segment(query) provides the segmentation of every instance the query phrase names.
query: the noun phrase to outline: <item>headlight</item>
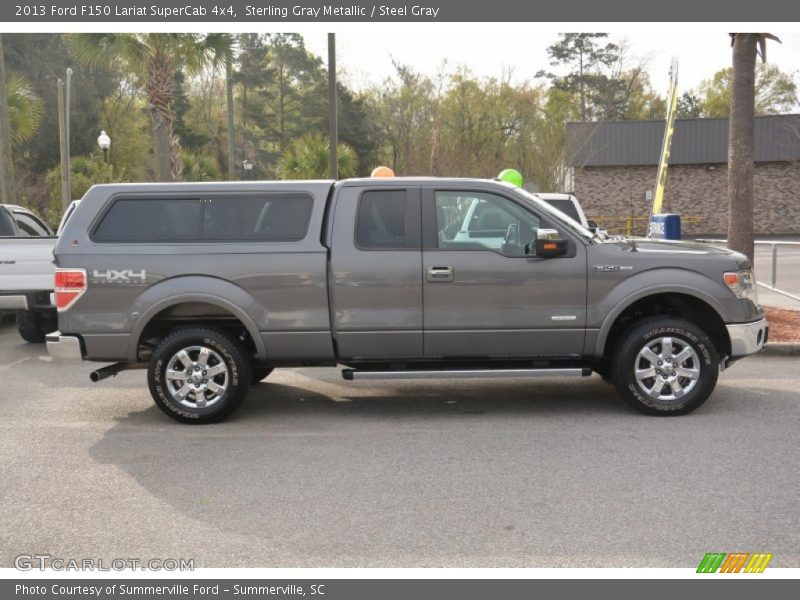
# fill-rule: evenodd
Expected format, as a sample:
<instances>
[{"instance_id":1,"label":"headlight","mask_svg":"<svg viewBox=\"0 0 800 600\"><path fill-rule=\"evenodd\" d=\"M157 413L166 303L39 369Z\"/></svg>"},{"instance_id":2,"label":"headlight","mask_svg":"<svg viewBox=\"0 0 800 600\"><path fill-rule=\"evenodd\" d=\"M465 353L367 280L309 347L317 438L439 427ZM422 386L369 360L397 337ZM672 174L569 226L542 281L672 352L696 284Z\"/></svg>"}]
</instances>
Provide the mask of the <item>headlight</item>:
<instances>
[{"instance_id":1,"label":"headlight","mask_svg":"<svg viewBox=\"0 0 800 600\"><path fill-rule=\"evenodd\" d=\"M738 299L749 299L757 304L757 292L756 281L752 270L744 270L737 272L726 272L724 275L724 283Z\"/></svg>"}]
</instances>

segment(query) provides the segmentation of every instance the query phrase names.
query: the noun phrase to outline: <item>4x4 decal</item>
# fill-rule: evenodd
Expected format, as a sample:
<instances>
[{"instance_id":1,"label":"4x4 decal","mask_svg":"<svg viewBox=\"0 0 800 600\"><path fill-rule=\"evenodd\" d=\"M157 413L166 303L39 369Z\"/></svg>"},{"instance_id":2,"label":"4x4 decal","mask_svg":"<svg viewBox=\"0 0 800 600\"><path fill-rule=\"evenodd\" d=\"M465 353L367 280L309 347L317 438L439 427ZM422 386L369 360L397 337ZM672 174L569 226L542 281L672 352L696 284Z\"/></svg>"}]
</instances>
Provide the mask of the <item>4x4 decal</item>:
<instances>
[{"instance_id":1,"label":"4x4 decal","mask_svg":"<svg viewBox=\"0 0 800 600\"><path fill-rule=\"evenodd\" d=\"M92 270L92 282L100 284L120 283L121 284L145 284L147 277L145 269L134 271L129 269L123 270L115 270L109 269L104 271L96 270Z\"/></svg>"}]
</instances>

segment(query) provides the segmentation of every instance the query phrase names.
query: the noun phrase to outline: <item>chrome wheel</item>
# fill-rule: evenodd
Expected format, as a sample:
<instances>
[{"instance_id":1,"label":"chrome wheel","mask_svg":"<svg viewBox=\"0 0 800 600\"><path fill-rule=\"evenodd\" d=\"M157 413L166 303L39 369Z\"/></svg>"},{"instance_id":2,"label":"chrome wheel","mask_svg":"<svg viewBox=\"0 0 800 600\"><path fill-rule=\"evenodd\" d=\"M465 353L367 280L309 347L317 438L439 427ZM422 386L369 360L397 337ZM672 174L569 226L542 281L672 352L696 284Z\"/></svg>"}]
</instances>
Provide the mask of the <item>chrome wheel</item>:
<instances>
[{"instance_id":1,"label":"chrome wheel","mask_svg":"<svg viewBox=\"0 0 800 600\"><path fill-rule=\"evenodd\" d=\"M166 377L167 388L172 398L184 406L192 408L204 408L212 406L220 400L227 390L229 378L228 368L221 356L216 351L204 346L190 346L180 350L172 356L167 364Z\"/></svg>"},{"instance_id":2,"label":"chrome wheel","mask_svg":"<svg viewBox=\"0 0 800 600\"><path fill-rule=\"evenodd\" d=\"M650 341L642 347L635 359L634 371L637 384L646 395L659 400L676 400L688 394L697 385L700 375L700 360L693 347L680 338L662 337Z\"/></svg>"}]
</instances>

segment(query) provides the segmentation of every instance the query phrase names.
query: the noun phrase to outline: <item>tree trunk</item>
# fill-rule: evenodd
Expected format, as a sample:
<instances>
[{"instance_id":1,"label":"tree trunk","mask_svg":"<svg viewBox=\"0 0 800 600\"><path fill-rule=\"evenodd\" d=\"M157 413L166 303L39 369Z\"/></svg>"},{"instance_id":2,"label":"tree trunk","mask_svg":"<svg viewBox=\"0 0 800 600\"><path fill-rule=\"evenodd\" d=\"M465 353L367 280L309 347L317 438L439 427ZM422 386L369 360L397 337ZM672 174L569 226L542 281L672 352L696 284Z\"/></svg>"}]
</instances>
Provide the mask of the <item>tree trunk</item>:
<instances>
[{"instance_id":1,"label":"tree trunk","mask_svg":"<svg viewBox=\"0 0 800 600\"><path fill-rule=\"evenodd\" d=\"M235 163L234 110L233 77L231 61L226 60L226 92L227 126L227 160L228 180L234 180L236 176Z\"/></svg>"},{"instance_id":2,"label":"tree trunk","mask_svg":"<svg viewBox=\"0 0 800 600\"><path fill-rule=\"evenodd\" d=\"M0 203L15 203L13 173L12 151L10 125L8 111L6 78L2 38L0 33Z\"/></svg>"},{"instance_id":3,"label":"tree trunk","mask_svg":"<svg viewBox=\"0 0 800 600\"><path fill-rule=\"evenodd\" d=\"M164 182L172 180L171 171L170 126L162 117L151 115L151 130L154 160L154 180Z\"/></svg>"},{"instance_id":4,"label":"tree trunk","mask_svg":"<svg viewBox=\"0 0 800 600\"><path fill-rule=\"evenodd\" d=\"M146 86L146 90L149 101L149 111L151 119L151 129L154 159L154 175L155 181L173 181L173 143L172 124L175 116L172 110L172 104L175 94L174 70L168 57L162 54L155 54L148 63L148 76Z\"/></svg>"},{"instance_id":5,"label":"tree trunk","mask_svg":"<svg viewBox=\"0 0 800 600\"><path fill-rule=\"evenodd\" d=\"M728 231L727 237L729 247L748 256L752 263L754 252L753 234L754 164L754 141L755 65L758 34L744 33L735 35L733 42L733 72L729 126L728 171L729 204Z\"/></svg>"}]
</instances>

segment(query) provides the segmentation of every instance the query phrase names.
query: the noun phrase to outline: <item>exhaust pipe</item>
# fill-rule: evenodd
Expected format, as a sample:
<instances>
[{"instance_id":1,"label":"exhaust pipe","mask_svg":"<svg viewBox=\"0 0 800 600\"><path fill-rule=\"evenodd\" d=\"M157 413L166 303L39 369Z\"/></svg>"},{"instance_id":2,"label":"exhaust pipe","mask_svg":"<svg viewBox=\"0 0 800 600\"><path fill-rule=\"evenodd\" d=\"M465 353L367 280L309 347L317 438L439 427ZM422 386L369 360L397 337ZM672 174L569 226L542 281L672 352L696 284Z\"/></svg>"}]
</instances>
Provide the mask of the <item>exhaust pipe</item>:
<instances>
[{"instance_id":1,"label":"exhaust pipe","mask_svg":"<svg viewBox=\"0 0 800 600\"><path fill-rule=\"evenodd\" d=\"M115 363L96 370L89 374L92 382L98 382L112 376L116 376L119 372L131 369L134 366L129 363Z\"/></svg>"}]
</instances>

